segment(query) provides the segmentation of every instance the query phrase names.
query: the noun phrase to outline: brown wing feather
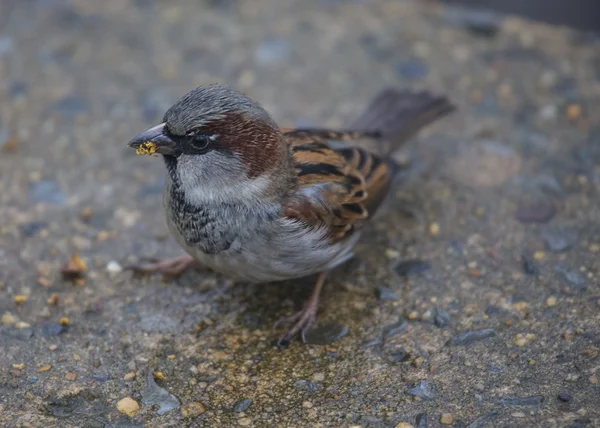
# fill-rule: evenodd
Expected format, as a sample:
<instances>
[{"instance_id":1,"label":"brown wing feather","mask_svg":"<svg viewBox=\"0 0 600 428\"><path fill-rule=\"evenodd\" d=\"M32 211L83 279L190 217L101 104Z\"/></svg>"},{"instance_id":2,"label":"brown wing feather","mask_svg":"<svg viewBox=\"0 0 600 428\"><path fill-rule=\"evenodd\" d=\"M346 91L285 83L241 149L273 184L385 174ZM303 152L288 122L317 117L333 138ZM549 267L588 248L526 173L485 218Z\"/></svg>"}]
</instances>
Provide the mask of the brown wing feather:
<instances>
[{"instance_id":1,"label":"brown wing feather","mask_svg":"<svg viewBox=\"0 0 600 428\"><path fill-rule=\"evenodd\" d=\"M332 150L324 140L313 134L292 137L288 138L296 169L298 189L288 200L285 206L285 216L295 218L316 227L326 228L329 239L333 242L341 240L360 227L369 215L369 206L375 207L372 202L384 198L379 192L386 191L389 186L389 171L384 163L374 155L358 148L349 147L343 150Z\"/></svg>"},{"instance_id":2,"label":"brown wing feather","mask_svg":"<svg viewBox=\"0 0 600 428\"><path fill-rule=\"evenodd\" d=\"M356 147L348 147L336 150L336 152L342 155L350 165L360 173L364 177L367 196L363 202L363 204L368 211L371 218L374 215L387 194L397 167L391 160L384 160L376 154L362 148Z\"/></svg>"}]
</instances>

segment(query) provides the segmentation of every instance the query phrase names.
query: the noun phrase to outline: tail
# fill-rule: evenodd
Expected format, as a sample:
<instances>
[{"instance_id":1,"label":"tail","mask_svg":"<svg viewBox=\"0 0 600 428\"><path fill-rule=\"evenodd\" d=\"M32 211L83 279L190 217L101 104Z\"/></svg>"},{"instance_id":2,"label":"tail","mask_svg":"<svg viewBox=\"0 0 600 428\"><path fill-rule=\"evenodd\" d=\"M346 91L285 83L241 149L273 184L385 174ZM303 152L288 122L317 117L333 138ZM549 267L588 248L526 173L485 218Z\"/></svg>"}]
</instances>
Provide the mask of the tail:
<instances>
[{"instance_id":1,"label":"tail","mask_svg":"<svg viewBox=\"0 0 600 428\"><path fill-rule=\"evenodd\" d=\"M388 155L395 151L402 144L414 136L424 127L454 111L455 108L446 97L433 95L426 91L415 92L390 88L386 88L373 99L365 110L352 124L350 128L366 133L377 133L381 138L389 143L388 148L381 154Z\"/></svg>"}]
</instances>

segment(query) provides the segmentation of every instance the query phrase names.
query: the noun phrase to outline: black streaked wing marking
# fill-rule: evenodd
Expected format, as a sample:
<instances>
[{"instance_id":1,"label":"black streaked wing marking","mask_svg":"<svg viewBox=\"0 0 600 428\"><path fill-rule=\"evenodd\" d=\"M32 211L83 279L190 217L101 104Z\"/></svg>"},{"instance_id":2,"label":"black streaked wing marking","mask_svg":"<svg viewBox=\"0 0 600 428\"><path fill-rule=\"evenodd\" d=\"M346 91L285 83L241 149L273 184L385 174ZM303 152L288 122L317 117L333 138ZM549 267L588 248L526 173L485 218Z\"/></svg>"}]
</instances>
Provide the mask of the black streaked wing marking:
<instances>
[{"instance_id":1,"label":"black streaked wing marking","mask_svg":"<svg viewBox=\"0 0 600 428\"><path fill-rule=\"evenodd\" d=\"M350 203L346 204L343 204L344 209L345 209L357 214L363 214L365 210L363 208L360 204L356 203Z\"/></svg>"},{"instance_id":2,"label":"black streaked wing marking","mask_svg":"<svg viewBox=\"0 0 600 428\"><path fill-rule=\"evenodd\" d=\"M342 176L343 172L339 170L337 166L327 163L296 163L296 167L298 168L298 176L310 175L314 175L314 174L327 176L328 175Z\"/></svg>"}]
</instances>

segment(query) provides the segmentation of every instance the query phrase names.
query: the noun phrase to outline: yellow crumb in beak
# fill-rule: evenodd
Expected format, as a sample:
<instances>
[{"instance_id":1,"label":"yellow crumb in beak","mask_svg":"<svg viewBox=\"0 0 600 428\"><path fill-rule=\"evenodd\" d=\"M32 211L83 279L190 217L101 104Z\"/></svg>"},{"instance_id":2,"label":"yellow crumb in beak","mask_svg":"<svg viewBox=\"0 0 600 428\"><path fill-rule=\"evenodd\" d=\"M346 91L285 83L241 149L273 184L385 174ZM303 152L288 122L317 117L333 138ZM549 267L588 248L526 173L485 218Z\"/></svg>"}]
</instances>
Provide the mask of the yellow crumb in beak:
<instances>
[{"instance_id":1,"label":"yellow crumb in beak","mask_svg":"<svg viewBox=\"0 0 600 428\"><path fill-rule=\"evenodd\" d=\"M156 145L153 143L148 141L140 145L136 150L136 154L141 155L151 155L155 153L157 149Z\"/></svg>"}]
</instances>

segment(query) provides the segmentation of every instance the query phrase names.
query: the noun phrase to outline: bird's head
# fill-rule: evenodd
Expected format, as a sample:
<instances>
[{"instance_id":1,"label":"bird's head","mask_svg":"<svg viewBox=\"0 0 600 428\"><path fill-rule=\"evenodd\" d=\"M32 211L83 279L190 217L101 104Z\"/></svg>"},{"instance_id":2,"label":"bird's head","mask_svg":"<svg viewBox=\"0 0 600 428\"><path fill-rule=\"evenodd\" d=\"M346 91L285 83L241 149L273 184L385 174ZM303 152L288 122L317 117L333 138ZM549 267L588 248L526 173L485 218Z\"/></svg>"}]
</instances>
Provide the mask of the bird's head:
<instances>
[{"instance_id":1,"label":"bird's head","mask_svg":"<svg viewBox=\"0 0 600 428\"><path fill-rule=\"evenodd\" d=\"M162 154L172 179L189 192L218 199L246 191L246 196L256 196L262 192L269 193L271 184L277 180L287 159L287 150L278 127L263 108L248 97L228 87L221 85L200 86L186 94L166 112L161 123L141 133L129 142L129 146L136 149L139 154L157 153Z\"/></svg>"}]
</instances>

